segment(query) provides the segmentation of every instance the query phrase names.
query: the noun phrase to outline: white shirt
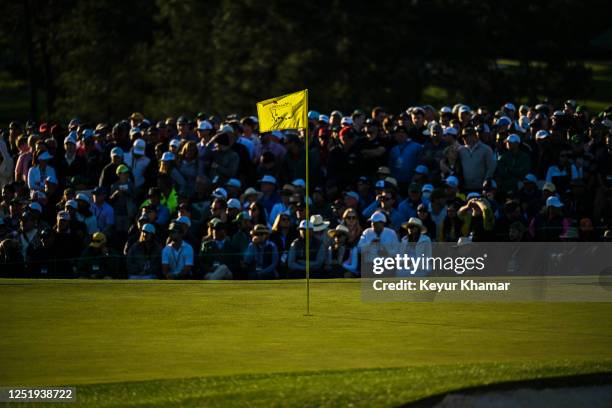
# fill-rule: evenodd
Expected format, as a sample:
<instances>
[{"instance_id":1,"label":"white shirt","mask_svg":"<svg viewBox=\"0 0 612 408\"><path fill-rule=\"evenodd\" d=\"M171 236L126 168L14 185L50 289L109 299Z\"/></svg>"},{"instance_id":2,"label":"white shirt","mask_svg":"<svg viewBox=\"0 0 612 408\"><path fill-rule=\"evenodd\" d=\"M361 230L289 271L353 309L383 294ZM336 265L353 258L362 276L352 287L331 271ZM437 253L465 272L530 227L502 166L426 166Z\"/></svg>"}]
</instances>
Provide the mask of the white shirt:
<instances>
[{"instance_id":1,"label":"white shirt","mask_svg":"<svg viewBox=\"0 0 612 408\"><path fill-rule=\"evenodd\" d=\"M432 254L432 242L428 235L421 233L419 238L414 247L411 247L407 237L403 238L400 246L402 254L408 254L408 256L415 258L431 258ZM431 271L424 265L420 265L418 269L402 269L396 271L396 276L400 277L417 276L426 276Z\"/></svg>"},{"instance_id":2,"label":"white shirt","mask_svg":"<svg viewBox=\"0 0 612 408\"><path fill-rule=\"evenodd\" d=\"M145 172L151 160L147 156L135 157L131 151L124 155L124 163L131 168L133 174L135 187L138 188L142 186L145 182Z\"/></svg>"},{"instance_id":3,"label":"white shirt","mask_svg":"<svg viewBox=\"0 0 612 408\"><path fill-rule=\"evenodd\" d=\"M162 265L168 265L170 275L179 275L183 270L185 266L194 266L194 257L193 248L187 243L183 241L179 249L175 249L170 243L162 250Z\"/></svg>"},{"instance_id":4,"label":"white shirt","mask_svg":"<svg viewBox=\"0 0 612 408\"><path fill-rule=\"evenodd\" d=\"M546 179L547 182L552 182L553 177L562 176L566 176L568 175L566 170L561 171L558 166L554 165L556 166L550 166L547 172ZM574 180L579 178L578 171L575 165L571 163L571 179Z\"/></svg>"},{"instance_id":5,"label":"white shirt","mask_svg":"<svg viewBox=\"0 0 612 408\"><path fill-rule=\"evenodd\" d=\"M397 244L399 241L396 232L392 229L385 227L378 237L373 228L368 228L364 230L359 241L358 246L362 247L373 242L376 237L380 238L380 244Z\"/></svg>"},{"instance_id":6,"label":"white shirt","mask_svg":"<svg viewBox=\"0 0 612 408\"><path fill-rule=\"evenodd\" d=\"M55 170L51 167L47 165L43 172L38 166L31 167L28 172L27 184L29 189L39 191L44 191L45 183L45 179L50 176L56 177Z\"/></svg>"}]
</instances>

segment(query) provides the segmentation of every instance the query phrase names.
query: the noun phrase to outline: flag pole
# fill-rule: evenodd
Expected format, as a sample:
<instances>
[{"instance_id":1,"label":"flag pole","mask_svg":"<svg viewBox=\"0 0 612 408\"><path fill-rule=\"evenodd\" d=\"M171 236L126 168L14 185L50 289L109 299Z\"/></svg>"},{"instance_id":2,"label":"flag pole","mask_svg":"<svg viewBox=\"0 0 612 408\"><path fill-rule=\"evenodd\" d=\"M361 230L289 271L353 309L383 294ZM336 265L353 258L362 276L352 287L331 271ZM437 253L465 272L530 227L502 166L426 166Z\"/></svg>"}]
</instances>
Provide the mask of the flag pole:
<instances>
[{"instance_id":1,"label":"flag pole","mask_svg":"<svg viewBox=\"0 0 612 408\"><path fill-rule=\"evenodd\" d=\"M305 214L307 226L305 233L306 269L306 291L307 309L306 316L310 316L310 227L311 229L309 210L309 137L308 114L308 89L305 90L306 102L306 106L304 110L305 138L305 162L306 160L305 169Z\"/></svg>"}]
</instances>

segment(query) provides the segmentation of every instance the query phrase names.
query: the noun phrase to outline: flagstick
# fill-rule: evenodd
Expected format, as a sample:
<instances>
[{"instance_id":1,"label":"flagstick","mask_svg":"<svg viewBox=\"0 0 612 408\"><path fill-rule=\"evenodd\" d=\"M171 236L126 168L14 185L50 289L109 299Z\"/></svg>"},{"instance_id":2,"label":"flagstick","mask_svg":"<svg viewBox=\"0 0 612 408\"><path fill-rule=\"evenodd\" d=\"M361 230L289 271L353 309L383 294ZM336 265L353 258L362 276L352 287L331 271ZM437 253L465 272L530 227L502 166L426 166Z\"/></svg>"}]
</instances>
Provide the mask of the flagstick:
<instances>
[{"instance_id":1,"label":"flagstick","mask_svg":"<svg viewBox=\"0 0 612 408\"><path fill-rule=\"evenodd\" d=\"M305 238L306 242L305 246L306 254L306 283L307 311L306 316L310 316L310 250L310 226L311 228L309 210L309 130L307 114L308 108L308 95L306 89L305 128L305 149L306 147L305 156L306 163L305 186L305 216L307 225Z\"/></svg>"}]
</instances>

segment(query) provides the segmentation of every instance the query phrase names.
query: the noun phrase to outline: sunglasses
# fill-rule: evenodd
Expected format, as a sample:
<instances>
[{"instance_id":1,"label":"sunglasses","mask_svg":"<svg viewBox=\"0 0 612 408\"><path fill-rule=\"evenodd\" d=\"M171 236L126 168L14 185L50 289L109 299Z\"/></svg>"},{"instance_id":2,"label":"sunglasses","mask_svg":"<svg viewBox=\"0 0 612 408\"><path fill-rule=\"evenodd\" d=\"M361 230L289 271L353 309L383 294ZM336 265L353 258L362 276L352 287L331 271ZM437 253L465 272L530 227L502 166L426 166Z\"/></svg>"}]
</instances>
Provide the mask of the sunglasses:
<instances>
[{"instance_id":1,"label":"sunglasses","mask_svg":"<svg viewBox=\"0 0 612 408\"><path fill-rule=\"evenodd\" d=\"M355 216L351 215L352 216L346 216L345 219L356 219L359 217Z\"/></svg>"}]
</instances>

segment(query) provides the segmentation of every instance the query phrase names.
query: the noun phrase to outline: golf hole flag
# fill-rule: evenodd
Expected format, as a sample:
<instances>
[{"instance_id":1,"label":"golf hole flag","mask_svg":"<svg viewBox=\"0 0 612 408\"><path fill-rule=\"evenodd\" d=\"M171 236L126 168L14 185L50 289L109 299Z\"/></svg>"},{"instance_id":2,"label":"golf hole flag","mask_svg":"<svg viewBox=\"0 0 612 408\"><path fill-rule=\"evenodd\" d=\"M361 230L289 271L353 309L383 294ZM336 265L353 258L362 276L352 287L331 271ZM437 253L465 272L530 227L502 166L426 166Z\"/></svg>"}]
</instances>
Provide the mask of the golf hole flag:
<instances>
[{"instance_id":1,"label":"golf hole flag","mask_svg":"<svg viewBox=\"0 0 612 408\"><path fill-rule=\"evenodd\" d=\"M257 103L257 107L259 122L259 132L265 132L286 129L294 129L307 128L308 124L307 114L308 108L308 91L305 90L269 99Z\"/></svg>"}]
</instances>

